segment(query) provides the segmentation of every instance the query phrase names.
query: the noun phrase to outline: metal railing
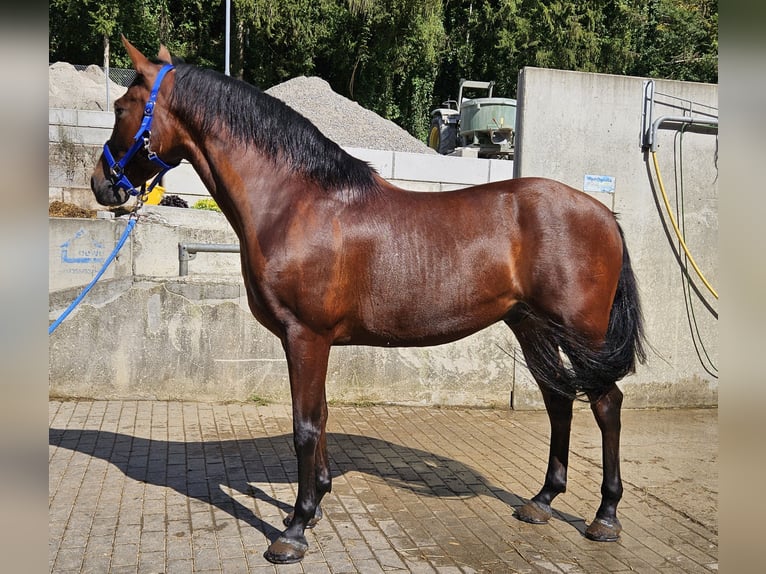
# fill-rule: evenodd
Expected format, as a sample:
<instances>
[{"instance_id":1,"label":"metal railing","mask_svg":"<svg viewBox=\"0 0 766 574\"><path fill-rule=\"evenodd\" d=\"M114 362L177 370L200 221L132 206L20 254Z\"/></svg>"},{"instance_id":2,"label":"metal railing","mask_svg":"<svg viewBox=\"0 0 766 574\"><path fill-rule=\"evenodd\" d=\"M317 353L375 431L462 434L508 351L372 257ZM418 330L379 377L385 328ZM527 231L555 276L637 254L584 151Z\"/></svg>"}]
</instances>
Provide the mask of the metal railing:
<instances>
[{"instance_id":1,"label":"metal railing","mask_svg":"<svg viewBox=\"0 0 766 574\"><path fill-rule=\"evenodd\" d=\"M240 253L240 248L239 244L217 244L195 243L178 243L179 272L179 276L188 276L188 262L196 258L196 253L203 252Z\"/></svg>"}]
</instances>

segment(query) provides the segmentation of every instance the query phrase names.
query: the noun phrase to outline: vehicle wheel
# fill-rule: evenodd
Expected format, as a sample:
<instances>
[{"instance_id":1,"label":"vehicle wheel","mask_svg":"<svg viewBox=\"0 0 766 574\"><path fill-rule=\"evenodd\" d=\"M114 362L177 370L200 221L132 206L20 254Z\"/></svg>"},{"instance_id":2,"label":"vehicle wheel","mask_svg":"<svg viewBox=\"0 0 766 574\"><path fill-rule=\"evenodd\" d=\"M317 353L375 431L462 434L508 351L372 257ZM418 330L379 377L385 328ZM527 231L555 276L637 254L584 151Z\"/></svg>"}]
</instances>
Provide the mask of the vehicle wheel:
<instances>
[{"instance_id":1,"label":"vehicle wheel","mask_svg":"<svg viewBox=\"0 0 766 574\"><path fill-rule=\"evenodd\" d=\"M441 115L437 115L432 119L428 145L440 154L445 155L455 150L457 134L456 126L445 123Z\"/></svg>"}]
</instances>

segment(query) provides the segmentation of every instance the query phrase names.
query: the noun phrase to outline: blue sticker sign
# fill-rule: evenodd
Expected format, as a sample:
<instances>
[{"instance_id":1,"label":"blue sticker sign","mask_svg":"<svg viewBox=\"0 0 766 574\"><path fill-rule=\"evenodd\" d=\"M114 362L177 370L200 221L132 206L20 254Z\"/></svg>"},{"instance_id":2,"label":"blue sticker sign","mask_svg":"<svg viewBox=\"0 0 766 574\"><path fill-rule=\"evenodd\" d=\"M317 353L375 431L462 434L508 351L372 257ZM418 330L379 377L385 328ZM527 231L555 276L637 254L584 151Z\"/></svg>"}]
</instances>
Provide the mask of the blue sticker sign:
<instances>
[{"instance_id":1,"label":"blue sticker sign","mask_svg":"<svg viewBox=\"0 0 766 574\"><path fill-rule=\"evenodd\" d=\"M602 175L596 175L586 174L584 177L584 181L583 190L587 192L595 192L614 193L615 189L615 183L616 179L614 176Z\"/></svg>"}]
</instances>

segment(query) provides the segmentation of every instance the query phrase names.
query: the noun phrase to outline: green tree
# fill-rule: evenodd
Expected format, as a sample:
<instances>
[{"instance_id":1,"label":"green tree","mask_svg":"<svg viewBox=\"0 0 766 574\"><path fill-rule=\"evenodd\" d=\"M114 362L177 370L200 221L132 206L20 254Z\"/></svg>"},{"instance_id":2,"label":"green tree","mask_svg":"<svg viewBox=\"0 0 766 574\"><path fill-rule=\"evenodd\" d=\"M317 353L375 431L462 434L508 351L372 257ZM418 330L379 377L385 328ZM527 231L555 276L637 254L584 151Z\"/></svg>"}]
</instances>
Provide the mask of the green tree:
<instances>
[{"instance_id":1,"label":"green tree","mask_svg":"<svg viewBox=\"0 0 766 574\"><path fill-rule=\"evenodd\" d=\"M652 0L646 4L644 15L644 34L639 48L641 55L631 71L637 75L691 81L718 82L718 13L717 2L710 0Z\"/></svg>"},{"instance_id":2,"label":"green tree","mask_svg":"<svg viewBox=\"0 0 766 574\"><path fill-rule=\"evenodd\" d=\"M430 109L448 97L456 97L459 78L496 81L495 95L514 97L521 68L531 66L709 82L717 82L718 7L712 0L232 0L231 74L264 88L300 75L317 75L327 80L335 91L394 121L421 139L426 137ZM111 67L129 67L130 62L118 42L121 33L147 54L155 54L161 42L175 54L198 66L224 70L225 0L51 0L49 4L49 60L81 64L104 63L104 46L111 46Z\"/></svg>"},{"instance_id":3,"label":"green tree","mask_svg":"<svg viewBox=\"0 0 766 574\"><path fill-rule=\"evenodd\" d=\"M259 86L268 87L298 75L317 75L328 81L336 92L356 100L362 105L397 123L419 137L425 137L428 106L433 94L433 83L437 73L444 36L441 20L441 0L288 0L241 0L237 7L234 26L238 31L236 75Z\"/></svg>"},{"instance_id":4,"label":"green tree","mask_svg":"<svg viewBox=\"0 0 766 574\"><path fill-rule=\"evenodd\" d=\"M241 40L237 50L243 60L238 64L242 78L265 88L298 75L314 74L316 55L321 46L329 42L332 30L327 21L333 3L325 0L245 0L239 2L237 8L237 26L240 30Z\"/></svg>"},{"instance_id":5,"label":"green tree","mask_svg":"<svg viewBox=\"0 0 766 574\"><path fill-rule=\"evenodd\" d=\"M120 34L124 34L139 48L151 54L155 54L160 42L172 35L173 28L169 13L167 0L137 0L127 3L116 0L52 0L49 4L49 57L51 61L61 60L74 64L103 64L108 53L111 67L129 67L130 62L123 50L109 50L110 46L120 46Z\"/></svg>"},{"instance_id":6,"label":"green tree","mask_svg":"<svg viewBox=\"0 0 766 574\"><path fill-rule=\"evenodd\" d=\"M445 39L442 0L384 0L376 2L368 2L338 19L341 25L335 38L337 42L335 49L325 53L327 66L340 62L345 86L333 84L333 87L381 115L397 123L419 138L425 138L428 128L427 109L432 98Z\"/></svg>"},{"instance_id":7,"label":"green tree","mask_svg":"<svg viewBox=\"0 0 766 574\"><path fill-rule=\"evenodd\" d=\"M588 0L577 2L570 0L445 0L444 20L447 38L436 86L434 106L449 95L455 97L460 77L497 81L496 94L515 95L518 71L529 66L712 82L717 82L717 3L710 0Z\"/></svg>"}]
</instances>

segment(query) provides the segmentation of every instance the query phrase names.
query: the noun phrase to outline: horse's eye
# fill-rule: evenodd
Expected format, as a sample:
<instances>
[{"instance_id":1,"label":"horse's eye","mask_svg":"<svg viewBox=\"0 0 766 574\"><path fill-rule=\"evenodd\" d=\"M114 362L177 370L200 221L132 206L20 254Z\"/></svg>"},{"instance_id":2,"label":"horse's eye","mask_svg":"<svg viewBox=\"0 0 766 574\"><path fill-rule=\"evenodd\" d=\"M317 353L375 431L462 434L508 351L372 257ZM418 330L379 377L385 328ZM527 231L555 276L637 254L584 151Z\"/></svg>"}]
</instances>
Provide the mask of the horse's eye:
<instances>
[{"instance_id":1,"label":"horse's eye","mask_svg":"<svg viewBox=\"0 0 766 574\"><path fill-rule=\"evenodd\" d=\"M116 119L120 119L125 113L125 108L115 107L114 111Z\"/></svg>"}]
</instances>

